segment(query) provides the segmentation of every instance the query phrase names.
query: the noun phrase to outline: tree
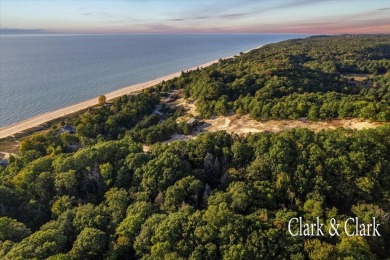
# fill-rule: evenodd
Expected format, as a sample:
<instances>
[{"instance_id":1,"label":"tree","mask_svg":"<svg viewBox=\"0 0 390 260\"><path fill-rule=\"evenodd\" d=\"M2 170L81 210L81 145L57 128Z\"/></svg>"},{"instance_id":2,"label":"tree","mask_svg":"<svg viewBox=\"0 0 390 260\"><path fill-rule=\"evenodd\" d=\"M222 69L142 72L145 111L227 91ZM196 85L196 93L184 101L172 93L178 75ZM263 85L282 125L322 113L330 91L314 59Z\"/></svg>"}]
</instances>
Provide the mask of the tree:
<instances>
[{"instance_id":1,"label":"tree","mask_svg":"<svg viewBox=\"0 0 390 260\"><path fill-rule=\"evenodd\" d=\"M236 212L243 213L247 213L250 206L255 205L256 203L256 194L254 188L249 185L243 182L232 182L228 188L228 191L231 196L231 208Z\"/></svg>"},{"instance_id":2,"label":"tree","mask_svg":"<svg viewBox=\"0 0 390 260\"><path fill-rule=\"evenodd\" d=\"M163 191L176 182L176 181L185 176L189 173L190 166L189 163L182 159L171 151L167 150L167 151L161 154L161 155L150 161L143 167L139 169L135 172L135 175L142 176L141 187L154 199L157 195L159 191Z\"/></svg>"},{"instance_id":3,"label":"tree","mask_svg":"<svg viewBox=\"0 0 390 260\"><path fill-rule=\"evenodd\" d=\"M107 213L102 210L102 206L94 206L93 204L87 203L89 204L81 205L76 208L76 213L75 217L73 221L73 224L76 229L76 230L80 231L88 227L93 228L97 228L103 230L107 229L107 228L109 221L109 217Z\"/></svg>"},{"instance_id":4,"label":"tree","mask_svg":"<svg viewBox=\"0 0 390 260\"><path fill-rule=\"evenodd\" d=\"M86 228L81 231L74 243L70 253L71 257L77 259L103 259L103 254L107 246L107 239L106 234L102 231L98 229L92 228Z\"/></svg>"},{"instance_id":5,"label":"tree","mask_svg":"<svg viewBox=\"0 0 390 260\"><path fill-rule=\"evenodd\" d=\"M242 142L243 141L235 141L232 146L231 149L232 150L235 163L240 166L240 165L244 165L251 161L252 161L253 153L252 147L247 144Z\"/></svg>"},{"instance_id":6,"label":"tree","mask_svg":"<svg viewBox=\"0 0 390 260\"><path fill-rule=\"evenodd\" d=\"M136 238L135 242L134 243L134 248L138 257L140 257L144 255L150 254L151 248L153 244L151 240L157 230L157 226L168 216L164 214L153 214L145 221L139 233Z\"/></svg>"},{"instance_id":7,"label":"tree","mask_svg":"<svg viewBox=\"0 0 390 260\"><path fill-rule=\"evenodd\" d=\"M107 186L111 186L114 180L113 172L114 170L113 166L108 162L109 163L102 164L99 166L100 172L102 176L104 179L104 181Z\"/></svg>"},{"instance_id":8,"label":"tree","mask_svg":"<svg viewBox=\"0 0 390 260\"><path fill-rule=\"evenodd\" d=\"M0 169L0 259L286 259L387 259L390 255L390 227L388 220L390 145L390 123L365 130L327 130L316 132L300 129L289 130L278 133L265 132L240 136L221 131L200 134L195 139L170 143L156 144L147 152L143 152L142 143L167 140L173 132L187 132L188 123L175 123L185 112L183 107L177 110L164 108L167 119L151 114L160 100L160 90L179 89L194 102L202 117L228 113L232 109L259 119L294 119L303 115L314 120L363 116L375 120L384 120L390 116L389 74L388 52L390 37L386 35L364 36L319 36L272 44L233 59L227 59L202 70L187 72L145 93L115 99L110 109L103 104L84 114L67 117L63 124L77 126L76 134L59 134L56 129L21 140L21 155L9 158L9 165ZM341 220L358 217L360 223L371 223L373 216L379 225L380 237L348 237L342 232L340 237L295 237L288 234L287 225L292 218L301 216L309 223L318 216L327 226L331 217ZM367 84L349 84L342 74L374 73ZM74 152L66 146L80 143L84 146Z\"/></svg>"},{"instance_id":9,"label":"tree","mask_svg":"<svg viewBox=\"0 0 390 260\"><path fill-rule=\"evenodd\" d=\"M59 216L66 211L71 209L74 208L75 200L75 198L67 195L66 196L62 196L57 199L53 204L51 210L53 214L57 217Z\"/></svg>"},{"instance_id":10,"label":"tree","mask_svg":"<svg viewBox=\"0 0 390 260\"><path fill-rule=\"evenodd\" d=\"M77 196L78 194L78 190L77 188L79 184L77 176L77 172L74 170L70 170L67 172L62 172L58 173L55 177L54 184L56 192L60 195Z\"/></svg>"},{"instance_id":11,"label":"tree","mask_svg":"<svg viewBox=\"0 0 390 260\"><path fill-rule=\"evenodd\" d=\"M325 242L321 242L320 240L316 239L305 240L304 246L305 250L308 254L310 259L315 260L330 259L334 259L336 256L336 250L334 246Z\"/></svg>"},{"instance_id":12,"label":"tree","mask_svg":"<svg viewBox=\"0 0 390 260\"><path fill-rule=\"evenodd\" d=\"M374 255L370 252L370 247L364 237L354 236L350 237L342 237L340 242L337 246L338 255L342 257L349 257L352 259L362 260L365 259L375 259Z\"/></svg>"},{"instance_id":13,"label":"tree","mask_svg":"<svg viewBox=\"0 0 390 260\"><path fill-rule=\"evenodd\" d=\"M113 224L115 226L121 222L125 216L126 212L126 210L130 201L129 195L125 189L112 188L105 193L105 200L106 208L111 215L111 221Z\"/></svg>"},{"instance_id":14,"label":"tree","mask_svg":"<svg viewBox=\"0 0 390 260\"><path fill-rule=\"evenodd\" d=\"M188 176L178 181L167 189L164 202L164 208L167 210L174 211L184 203L186 203L190 205L197 206L201 193L203 186L201 182L192 176Z\"/></svg>"},{"instance_id":15,"label":"tree","mask_svg":"<svg viewBox=\"0 0 390 260\"><path fill-rule=\"evenodd\" d=\"M106 96L105 95L101 95L100 97L99 95L98 101L99 105L104 106L106 102Z\"/></svg>"},{"instance_id":16,"label":"tree","mask_svg":"<svg viewBox=\"0 0 390 260\"><path fill-rule=\"evenodd\" d=\"M146 202L136 202L128 207L127 211L127 215L125 219L121 222L116 231L117 234L121 236L127 237L131 243L134 241L142 226L145 221L153 212L153 208L151 204Z\"/></svg>"},{"instance_id":17,"label":"tree","mask_svg":"<svg viewBox=\"0 0 390 260\"><path fill-rule=\"evenodd\" d=\"M10 251L15 244L15 243L9 240L5 240L5 241L0 240L0 257L1 259L5 259L6 254Z\"/></svg>"},{"instance_id":18,"label":"tree","mask_svg":"<svg viewBox=\"0 0 390 260\"><path fill-rule=\"evenodd\" d=\"M8 217L0 217L0 239L1 241L10 240L16 242L18 242L29 235L31 233L29 229L22 223L18 222L15 220Z\"/></svg>"},{"instance_id":19,"label":"tree","mask_svg":"<svg viewBox=\"0 0 390 260\"><path fill-rule=\"evenodd\" d=\"M38 231L34 233L30 236L24 239L19 243L12 247L12 249L6 254L5 259L34 259L32 258L40 259L44 259L50 256L61 252L65 249L66 243L66 237L62 235L60 231L52 230L45 231Z\"/></svg>"},{"instance_id":20,"label":"tree","mask_svg":"<svg viewBox=\"0 0 390 260\"><path fill-rule=\"evenodd\" d=\"M45 143L45 137L41 135L37 135L30 138L25 139L21 142L19 150L23 154L29 151L37 151L39 154L41 156L46 154Z\"/></svg>"}]
</instances>

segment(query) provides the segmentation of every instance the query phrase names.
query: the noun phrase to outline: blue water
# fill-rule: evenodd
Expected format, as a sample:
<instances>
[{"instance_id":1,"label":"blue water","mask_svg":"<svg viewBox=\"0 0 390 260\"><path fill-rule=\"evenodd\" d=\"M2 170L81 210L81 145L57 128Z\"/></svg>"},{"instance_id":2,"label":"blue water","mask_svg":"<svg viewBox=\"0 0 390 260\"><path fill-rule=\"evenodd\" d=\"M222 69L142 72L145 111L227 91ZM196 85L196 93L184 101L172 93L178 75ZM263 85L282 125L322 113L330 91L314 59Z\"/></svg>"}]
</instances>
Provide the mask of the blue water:
<instances>
[{"instance_id":1,"label":"blue water","mask_svg":"<svg viewBox=\"0 0 390 260\"><path fill-rule=\"evenodd\" d=\"M232 55L265 44L293 38L302 38L306 35L278 34L161 34L143 34L139 35L0 35L0 128L31 117L40 114L83 101L118 89L122 87L150 80L205 63L209 61Z\"/></svg>"}]
</instances>

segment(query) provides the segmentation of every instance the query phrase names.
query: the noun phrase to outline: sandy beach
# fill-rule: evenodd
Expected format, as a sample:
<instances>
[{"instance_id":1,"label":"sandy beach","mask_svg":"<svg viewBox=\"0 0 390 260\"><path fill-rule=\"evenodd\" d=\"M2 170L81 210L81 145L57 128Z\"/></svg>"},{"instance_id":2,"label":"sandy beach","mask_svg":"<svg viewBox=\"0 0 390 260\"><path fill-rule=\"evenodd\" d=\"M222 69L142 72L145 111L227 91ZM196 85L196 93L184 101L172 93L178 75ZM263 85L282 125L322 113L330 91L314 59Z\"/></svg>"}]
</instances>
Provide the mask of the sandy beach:
<instances>
[{"instance_id":1,"label":"sandy beach","mask_svg":"<svg viewBox=\"0 0 390 260\"><path fill-rule=\"evenodd\" d=\"M98 104L98 97L95 98L53 111L42 114L36 116L19 122L2 128L0 128L0 139L11 136L15 134L41 125L52 120L65 116ZM180 76L182 71L196 70L198 68L203 68L211 65L218 62L218 60L214 60L204 64L190 68L168 75L149 81L128 86L112 92L104 94L108 100L113 99L118 97L136 92L145 89L150 88L160 83L160 82L169 80L174 78ZM262 47L258 46L243 53L245 53L255 49ZM235 55L222 58L224 59L231 58Z\"/></svg>"}]
</instances>

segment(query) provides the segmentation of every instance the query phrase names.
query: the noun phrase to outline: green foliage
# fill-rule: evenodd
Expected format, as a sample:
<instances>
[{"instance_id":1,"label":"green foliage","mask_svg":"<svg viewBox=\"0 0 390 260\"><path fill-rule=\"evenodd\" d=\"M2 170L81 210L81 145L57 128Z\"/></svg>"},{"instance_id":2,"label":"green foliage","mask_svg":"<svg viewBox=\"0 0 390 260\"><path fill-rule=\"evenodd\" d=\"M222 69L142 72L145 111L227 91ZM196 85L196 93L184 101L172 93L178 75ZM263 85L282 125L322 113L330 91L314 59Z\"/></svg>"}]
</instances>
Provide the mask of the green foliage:
<instances>
[{"instance_id":1,"label":"green foliage","mask_svg":"<svg viewBox=\"0 0 390 260\"><path fill-rule=\"evenodd\" d=\"M305 251L307 251L309 255L309 258L313 260L330 259L335 259L336 257L335 250L334 246L325 242L321 242L320 240L316 239L313 239L305 241Z\"/></svg>"},{"instance_id":2,"label":"green foliage","mask_svg":"<svg viewBox=\"0 0 390 260\"><path fill-rule=\"evenodd\" d=\"M130 202L130 200L129 195L125 189L112 188L105 193L105 198L106 210L110 213L111 217L111 221L114 227L122 221L125 216L127 207Z\"/></svg>"},{"instance_id":3,"label":"green foliage","mask_svg":"<svg viewBox=\"0 0 390 260\"><path fill-rule=\"evenodd\" d=\"M70 254L74 259L103 259L103 254L106 248L107 240L106 234L102 231L94 228L84 228L78 236L71 249Z\"/></svg>"},{"instance_id":4,"label":"green foliage","mask_svg":"<svg viewBox=\"0 0 390 260\"><path fill-rule=\"evenodd\" d=\"M178 124L177 129L178 132L185 135L190 135L192 133L192 129L190 125L189 124L185 122L182 122Z\"/></svg>"},{"instance_id":5,"label":"green foliage","mask_svg":"<svg viewBox=\"0 0 390 260\"><path fill-rule=\"evenodd\" d=\"M176 154L171 151L167 150L159 156L153 159L146 163L143 167L136 170L135 175L137 178L141 178L140 184L143 190L148 194L150 198L155 198L158 192L166 190L169 186L173 184L178 180L188 174L190 170L190 166L189 163L182 159Z\"/></svg>"},{"instance_id":6,"label":"green foliage","mask_svg":"<svg viewBox=\"0 0 390 260\"><path fill-rule=\"evenodd\" d=\"M356 35L354 36L322 36L286 41L267 45L232 59L221 60L218 64L209 67L203 70L197 70L186 73L180 77L169 82L170 86L181 86L180 82L185 80L186 84L182 86L187 98L196 99L197 111L205 118L215 115L225 115L231 111L241 114L248 114L257 120L276 119L295 119L301 117L307 117L311 120L338 118L355 117L373 120L386 121L390 120L390 94L389 76L386 76L390 68L389 54L390 39L388 35ZM364 75L369 74L368 79L361 83L349 82L346 75L351 73Z\"/></svg>"},{"instance_id":7,"label":"green foliage","mask_svg":"<svg viewBox=\"0 0 390 260\"><path fill-rule=\"evenodd\" d=\"M102 142L69 154L61 154L36 159L21 167L9 182L10 188L0 189L2 193L22 202L19 209L7 204L8 214L17 216L18 210L24 210L23 218L15 220L7 217L2 218L7 240L0 245L0 252L6 259L17 256L30 257L35 247L44 242L43 234L54 232L62 238L41 255L47 256L64 253L55 257L92 258L123 258L168 259L173 257L181 259L257 259L284 258L301 259L305 257L316 259L341 257L355 259L386 258L389 254L390 228L387 222L390 155L390 126L386 124L373 129L356 131L340 129L315 133L304 129L295 129L279 133L261 133L240 137L233 137L223 132L205 133L192 140L155 146L150 153L142 153L139 146L129 139ZM306 220L344 219L357 216L360 220L369 223L374 216L380 224L381 237L371 238L341 237L337 239L291 237L286 228L289 219L302 215ZM39 176L49 168L54 179L54 184L34 188L40 181ZM47 212L41 207L47 207L52 211L36 220L25 221L25 216L32 216L37 212ZM40 229L27 238L28 228L21 223L33 229ZM21 158L10 164L11 169L20 162ZM33 201L41 198L38 194L45 194L45 200ZM30 246L26 248L27 239Z\"/></svg>"},{"instance_id":8,"label":"green foliage","mask_svg":"<svg viewBox=\"0 0 390 260\"><path fill-rule=\"evenodd\" d=\"M30 230L26 228L26 226L22 223L18 222L15 220L8 217L0 217L0 240L2 241L9 240L11 241L18 242L29 235L30 235Z\"/></svg>"},{"instance_id":9,"label":"green foliage","mask_svg":"<svg viewBox=\"0 0 390 260\"><path fill-rule=\"evenodd\" d=\"M59 216L68 210L70 210L75 207L74 206L75 202L74 203L75 198L73 196L72 198L66 195L67 196L62 196L57 199L53 204L51 209L52 213L56 216Z\"/></svg>"},{"instance_id":10,"label":"green foliage","mask_svg":"<svg viewBox=\"0 0 390 260\"><path fill-rule=\"evenodd\" d=\"M149 144L152 144L161 141L169 139L172 134L175 133L176 129L177 129L177 125L174 119L175 118L169 118L169 119L151 126L147 127L137 130L137 126L128 133L128 134L134 138L134 140Z\"/></svg>"},{"instance_id":11,"label":"green foliage","mask_svg":"<svg viewBox=\"0 0 390 260\"><path fill-rule=\"evenodd\" d=\"M150 203L142 202L136 202L128 207L126 215L127 215L125 219L121 222L116 231L117 234L129 238L130 241L134 241L143 223L153 212L153 208Z\"/></svg>"},{"instance_id":12,"label":"green foliage","mask_svg":"<svg viewBox=\"0 0 390 260\"><path fill-rule=\"evenodd\" d=\"M86 204L84 205L80 205L76 210L76 214L73 220L73 225L76 229L78 231L84 230L86 228L95 228L103 230L105 230L108 224L108 218L107 214L103 211L101 210L99 206L95 206L91 204Z\"/></svg>"},{"instance_id":13,"label":"green foliage","mask_svg":"<svg viewBox=\"0 0 390 260\"><path fill-rule=\"evenodd\" d=\"M106 100L106 96L102 95L100 97L99 95L98 101L99 105L103 105L101 106L105 105L107 98Z\"/></svg>"},{"instance_id":14,"label":"green foliage","mask_svg":"<svg viewBox=\"0 0 390 260\"><path fill-rule=\"evenodd\" d=\"M5 255L4 259L43 259L55 254L61 252L65 249L66 241L66 237L62 235L59 231L51 230L46 231L38 231L34 233L30 236L24 239L19 243L14 245L10 251Z\"/></svg>"},{"instance_id":15,"label":"green foliage","mask_svg":"<svg viewBox=\"0 0 390 260\"><path fill-rule=\"evenodd\" d=\"M11 159L9 166L0 168L0 259L279 259L385 259L390 257L390 226L388 222L390 179L390 124L384 124L375 128L360 131L340 129L315 132L304 129L294 129L278 133L265 132L244 136L230 135L223 131L199 134L195 139L154 145L145 153L142 144L149 144L168 139L173 132L191 133L187 123L176 123L176 119L183 111L169 109L161 105L162 117L152 114L161 96L154 91L182 88L184 95L196 99L197 108L203 116L224 115L231 112L248 113L255 119L308 117L311 121L339 117L359 117L385 121L389 120L389 38L384 36L323 36L272 44L233 59L224 60L206 69L189 72L139 95L121 97L113 101L111 107L103 106L69 119L67 123L76 127L76 134L58 133L55 128L46 134L24 139L21 144L21 155ZM287 222L298 215L308 220L358 217L361 222L368 223L375 217L380 226L380 237L293 237L288 234ZM352 86L340 75L346 73L373 73L369 80L372 87Z\"/></svg>"},{"instance_id":16,"label":"green foliage","mask_svg":"<svg viewBox=\"0 0 390 260\"><path fill-rule=\"evenodd\" d=\"M203 187L202 183L193 176L188 176L178 181L167 189L164 201L164 208L169 211L175 211L184 203L197 206Z\"/></svg>"}]
</instances>

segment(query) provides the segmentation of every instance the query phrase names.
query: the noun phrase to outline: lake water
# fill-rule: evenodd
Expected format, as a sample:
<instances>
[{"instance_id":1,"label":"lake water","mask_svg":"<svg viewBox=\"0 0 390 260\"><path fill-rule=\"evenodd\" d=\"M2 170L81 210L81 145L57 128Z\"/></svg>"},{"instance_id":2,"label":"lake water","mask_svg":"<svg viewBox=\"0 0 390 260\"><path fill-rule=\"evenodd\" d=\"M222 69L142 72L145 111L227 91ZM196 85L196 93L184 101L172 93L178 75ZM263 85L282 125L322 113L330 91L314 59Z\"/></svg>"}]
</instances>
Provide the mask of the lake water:
<instances>
[{"instance_id":1,"label":"lake water","mask_svg":"<svg viewBox=\"0 0 390 260\"><path fill-rule=\"evenodd\" d=\"M136 35L0 35L0 128L37 115L99 96L126 86L150 80L205 63L209 61L236 54L261 45L293 38L301 38L307 35L277 34L140 34Z\"/></svg>"}]
</instances>

